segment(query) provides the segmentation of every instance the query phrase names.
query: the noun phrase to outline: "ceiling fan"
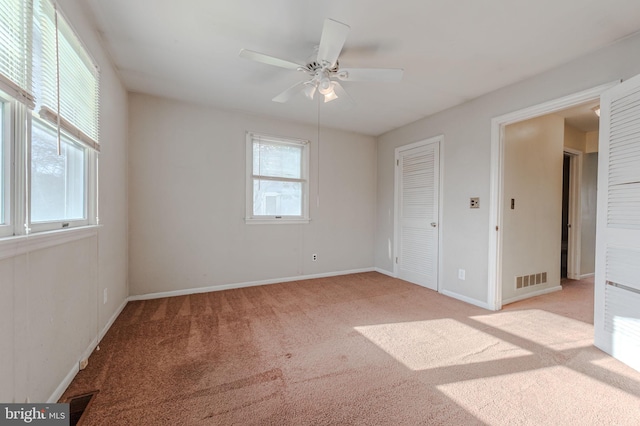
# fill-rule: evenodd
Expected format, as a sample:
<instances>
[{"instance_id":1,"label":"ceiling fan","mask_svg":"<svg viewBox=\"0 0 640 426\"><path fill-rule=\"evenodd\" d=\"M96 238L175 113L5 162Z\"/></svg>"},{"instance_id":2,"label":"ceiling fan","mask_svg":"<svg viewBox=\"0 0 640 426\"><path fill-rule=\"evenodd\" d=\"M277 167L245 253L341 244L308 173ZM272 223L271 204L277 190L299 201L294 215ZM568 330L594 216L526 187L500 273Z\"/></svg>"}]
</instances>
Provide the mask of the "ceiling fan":
<instances>
[{"instance_id":1,"label":"ceiling fan","mask_svg":"<svg viewBox=\"0 0 640 426\"><path fill-rule=\"evenodd\" d=\"M293 96L301 92L308 98L312 100L317 92L324 96L324 103L329 102L340 97L351 99L338 80L345 81L398 82L402 80L403 69L359 68L340 68L338 59L350 29L346 24L327 18L324 23L322 34L315 58L312 56L307 64L300 64L254 51L243 49L239 52L240 57L279 67L303 72L308 75L311 79L297 83L275 97L273 101L283 103L288 101Z\"/></svg>"}]
</instances>

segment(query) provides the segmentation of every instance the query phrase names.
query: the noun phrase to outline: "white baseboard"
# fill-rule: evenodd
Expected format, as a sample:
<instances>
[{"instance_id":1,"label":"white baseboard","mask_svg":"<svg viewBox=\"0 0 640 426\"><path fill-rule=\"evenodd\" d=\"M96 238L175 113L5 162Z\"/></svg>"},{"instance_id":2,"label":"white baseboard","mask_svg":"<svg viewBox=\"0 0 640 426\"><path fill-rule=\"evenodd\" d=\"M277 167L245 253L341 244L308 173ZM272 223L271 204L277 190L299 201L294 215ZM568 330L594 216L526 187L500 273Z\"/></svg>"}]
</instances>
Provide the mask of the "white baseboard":
<instances>
[{"instance_id":1,"label":"white baseboard","mask_svg":"<svg viewBox=\"0 0 640 426\"><path fill-rule=\"evenodd\" d=\"M542 295L562 290L562 287L560 285L548 288L547 288L530 293L525 294L504 300L502 302L503 306L504 305L515 302Z\"/></svg>"},{"instance_id":2,"label":"white baseboard","mask_svg":"<svg viewBox=\"0 0 640 426\"><path fill-rule=\"evenodd\" d=\"M595 273L589 273L587 274L583 274L579 276L579 278L580 280L588 278L595 276Z\"/></svg>"},{"instance_id":3,"label":"white baseboard","mask_svg":"<svg viewBox=\"0 0 640 426\"><path fill-rule=\"evenodd\" d=\"M375 271L375 268L358 269L332 272L317 274L313 274L289 277L265 280L237 283L228 284L171 291L130 296L128 300L132 301L156 299L160 298L180 296L233 289L243 288L255 286L272 284L310 279L321 278L351 274Z\"/></svg>"},{"instance_id":4,"label":"white baseboard","mask_svg":"<svg viewBox=\"0 0 640 426\"><path fill-rule=\"evenodd\" d=\"M464 302L489 310L493 310L489 304L483 301L481 301L447 290L443 290L439 292L446 296L451 297Z\"/></svg>"},{"instance_id":5,"label":"white baseboard","mask_svg":"<svg viewBox=\"0 0 640 426\"><path fill-rule=\"evenodd\" d=\"M89 358L89 357L120 314L130 299L126 298L110 318L103 328L99 333L98 337L93 339L77 361L73 365L65 377L47 401L47 403L56 403L60 398L71 383L79 371L80 362Z\"/></svg>"},{"instance_id":6,"label":"white baseboard","mask_svg":"<svg viewBox=\"0 0 640 426\"><path fill-rule=\"evenodd\" d=\"M113 324L118 317L124 309L126 305L129 301L129 297L127 297L118 308L110 318L101 331L99 335L99 340L97 344L101 341ZM87 358L91 353L93 351L88 351Z\"/></svg>"},{"instance_id":7,"label":"white baseboard","mask_svg":"<svg viewBox=\"0 0 640 426\"><path fill-rule=\"evenodd\" d=\"M377 268L374 268L375 271L384 275L386 275L393 278L397 278L396 274L395 274L392 272L376 267Z\"/></svg>"}]
</instances>

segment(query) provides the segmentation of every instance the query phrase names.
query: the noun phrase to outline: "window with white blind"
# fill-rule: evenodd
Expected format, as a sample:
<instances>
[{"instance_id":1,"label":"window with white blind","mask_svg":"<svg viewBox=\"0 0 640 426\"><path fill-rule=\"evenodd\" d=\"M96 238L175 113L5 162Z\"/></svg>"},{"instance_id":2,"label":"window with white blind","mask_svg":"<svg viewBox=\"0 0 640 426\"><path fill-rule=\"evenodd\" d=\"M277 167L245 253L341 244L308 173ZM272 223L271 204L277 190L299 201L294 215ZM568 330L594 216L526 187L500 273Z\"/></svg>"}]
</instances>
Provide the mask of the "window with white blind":
<instances>
[{"instance_id":1,"label":"window with white blind","mask_svg":"<svg viewBox=\"0 0 640 426\"><path fill-rule=\"evenodd\" d=\"M286 138L282 138L252 133L247 133L247 143L246 152L247 158L246 219L247 223L303 223L309 221L308 206L308 141Z\"/></svg>"},{"instance_id":2,"label":"window with white blind","mask_svg":"<svg viewBox=\"0 0 640 426\"><path fill-rule=\"evenodd\" d=\"M2 109L0 124L0 237L78 226L97 224L97 161L99 150L99 71L82 43L56 4L50 0L0 0L0 104Z\"/></svg>"},{"instance_id":3,"label":"window with white blind","mask_svg":"<svg viewBox=\"0 0 640 426\"><path fill-rule=\"evenodd\" d=\"M9 95L27 104L32 103L33 99L31 92L31 68L30 64L31 58L32 36L31 26L32 16L32 2L28 0L0 0L0 40L2 47L0 51L0 88Z\"/></svg>"},{"instance_id":4,"label":"window with white blind","mask_svg":"<svg viewBox=\"0 0 640 426\"><path fill-rule=\"evenodd\" d=\"M36 113L42 118L55 124L83 143L94 149L98 149L99 119L99 94L98 71L91 58L87 53L82 44L62 15L49 0L35 0L34 5L35 12L34 27L34 74L36 98Z\"/></svg>"}]
</instances>

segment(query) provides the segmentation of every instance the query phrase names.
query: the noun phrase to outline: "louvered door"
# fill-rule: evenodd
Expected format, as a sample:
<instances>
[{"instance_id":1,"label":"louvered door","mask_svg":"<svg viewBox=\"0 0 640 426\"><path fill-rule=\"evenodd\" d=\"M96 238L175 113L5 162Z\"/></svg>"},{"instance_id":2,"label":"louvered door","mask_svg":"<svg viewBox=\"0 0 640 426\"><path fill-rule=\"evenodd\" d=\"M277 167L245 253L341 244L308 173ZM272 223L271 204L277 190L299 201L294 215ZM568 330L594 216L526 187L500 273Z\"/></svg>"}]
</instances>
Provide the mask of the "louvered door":
<instances>
[{"instance_id":1,"label":"louvered door","mask_svg":"<svg viewBox=\"0 0 640 426\"><path fill-rule=\"evenodd\" d=\"M595 310L594 325L596 346L640 371L640 75L613 88L601 96L601 107L598 185L598 216L595 291Z\"/></svg>"},{"instance_id":2,"label":"louvered door","mask_svg":"<svg viewBox=\"0 0 640 426\"><path fill-rule=\"evenodd\" d=\"M439 144L436 142L398 151L398 229L397 272L399 278L424 286L437 291L438 251L438 206Z\"/></svg>"}]
</instances>

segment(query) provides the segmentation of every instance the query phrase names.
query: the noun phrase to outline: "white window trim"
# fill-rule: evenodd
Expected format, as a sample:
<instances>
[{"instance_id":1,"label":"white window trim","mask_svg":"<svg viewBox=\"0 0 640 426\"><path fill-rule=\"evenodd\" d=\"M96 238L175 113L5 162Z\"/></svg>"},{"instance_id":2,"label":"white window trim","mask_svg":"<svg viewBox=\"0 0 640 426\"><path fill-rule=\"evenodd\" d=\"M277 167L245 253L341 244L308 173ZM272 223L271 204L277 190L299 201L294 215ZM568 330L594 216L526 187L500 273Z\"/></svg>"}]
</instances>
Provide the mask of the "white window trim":
<instances>
[{"instance_id":1,"label":"white window trim","mask_svg":"<svg viewBox=\"0 0 640 426\"><path fill-rule=\"evenodd\" d=\"M305 224L310 222L309 211L309 141L307 140L274 136L260 133L246 132L246 198L245 223L257 225L264 224ZM302 154L302 176L300 180L295 180L302 183L302 216L277 216L253 215L253 180L256 176L253 175L253 141L257 136L281 144L289 144L303 147ZM283 178L278 180L288 180Z\"/></svg>"},{"instance_id":2,"label":"white window trim","mask_svg":"<svg viewBox=\"0 0 640 426\"><path fill-rule=\"evenodd\" d=\"M92 225L68 229L61 229L27 235L14 236L5 238L0 238L0 261L35 251L68 243L82 239L97 236L100 226Z\"/></svg>"}]
</instances>

